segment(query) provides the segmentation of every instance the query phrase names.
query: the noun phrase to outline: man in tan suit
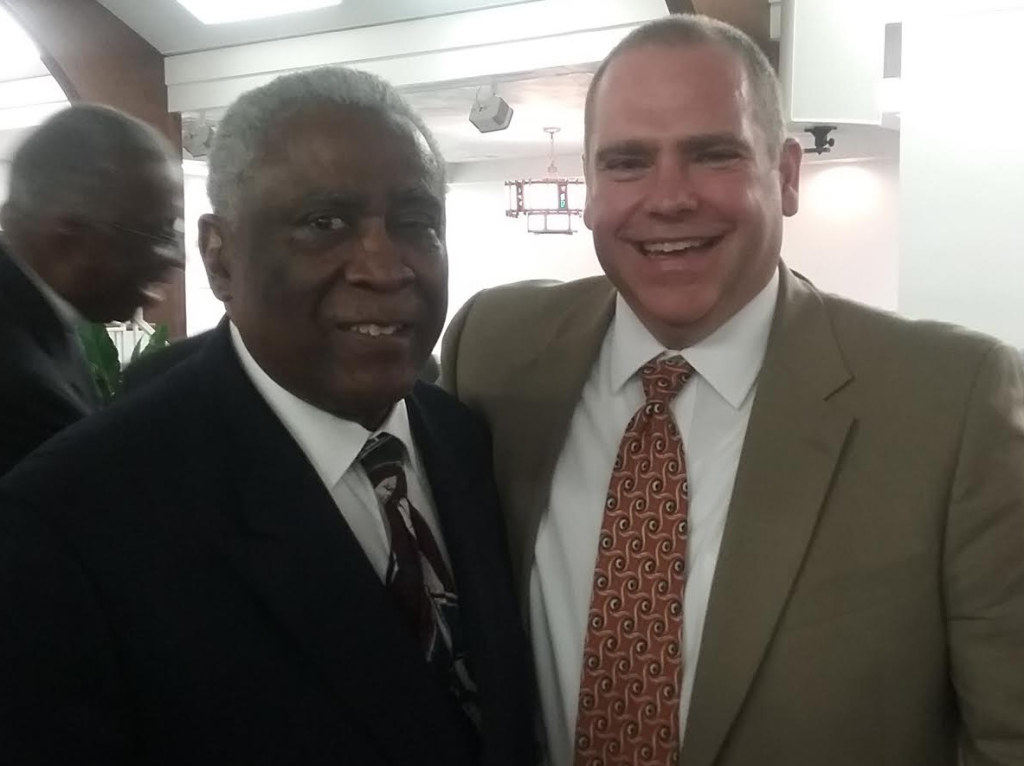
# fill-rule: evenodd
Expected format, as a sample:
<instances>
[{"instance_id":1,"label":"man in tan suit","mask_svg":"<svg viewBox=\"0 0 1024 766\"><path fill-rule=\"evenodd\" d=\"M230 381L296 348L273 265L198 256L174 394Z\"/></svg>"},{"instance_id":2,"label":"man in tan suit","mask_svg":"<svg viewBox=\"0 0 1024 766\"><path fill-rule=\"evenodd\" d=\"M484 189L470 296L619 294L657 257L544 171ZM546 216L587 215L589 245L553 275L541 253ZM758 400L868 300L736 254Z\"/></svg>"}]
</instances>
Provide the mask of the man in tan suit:
<instances>
[{"instance_id":1,"label":"man in tan suit","mask_svg":"<svg viewBox=\"0 0 1024 766\"><path fill-rule=\"evenodd\" d=\"M606 276L562 285L522 284L484 291L462 308L445 337L442 379L453 392L488 418L493 434L496 467L534 647L551 766L683 763L687 766L925 766L1024 765L1024 377L1016 352L989 338L937 323L911 322L820 292L780 262L782 218L797 211L801 148L785 137L775 73L755 45L733 28L699 17L669 17L637 29L610 54L595 75L587 101L585 165L589 193L585 217Z\"/></svg>"}]
</instances>

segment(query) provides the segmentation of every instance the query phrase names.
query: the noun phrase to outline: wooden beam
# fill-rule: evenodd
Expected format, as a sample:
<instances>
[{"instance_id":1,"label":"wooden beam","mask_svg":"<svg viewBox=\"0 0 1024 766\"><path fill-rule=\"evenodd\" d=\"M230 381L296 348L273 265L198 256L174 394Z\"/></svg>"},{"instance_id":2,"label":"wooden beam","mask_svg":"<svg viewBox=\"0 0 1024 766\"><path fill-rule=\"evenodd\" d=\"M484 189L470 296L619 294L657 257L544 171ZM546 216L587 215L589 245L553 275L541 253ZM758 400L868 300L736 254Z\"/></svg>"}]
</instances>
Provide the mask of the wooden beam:
<instances>
[{"instance_id":1,"label":"wooden beam","mask_svg":"<svg viewBox=\"0 0 1024 766\"><path fill-rule=\"evenodd\" d=\"M690 14L694 13L694 3L690 0L665 0L670 14Z\"/></svg>"},{"instance_id":2,"label":"wooden beam","mask_svg":"<svg viewBox=\"0 0 1024 766\"><path fill-rule=\"evenodd\" d=\"M693 0L694 11L726 22L744 31L770 53L773 47L770 37L770 10L768 0Z\"/></svg>"},{"instance_id":3,"label":"wooden beam","mask_svg":"<svg viewBox=\"0 0 1024 766\"><path fill-rule=\"evenodd\" d=\"M106 104L151 124L167 137L180 155L181 147L181 128L180 115L168 113L163 55L96 0L0 0L12 16L35 42L49 71L61 86L69 100ZM178 271L163 303L147 311L147 321L167 323L173 338L185 335L184 273Z\"/></svg>"}]
</instances>

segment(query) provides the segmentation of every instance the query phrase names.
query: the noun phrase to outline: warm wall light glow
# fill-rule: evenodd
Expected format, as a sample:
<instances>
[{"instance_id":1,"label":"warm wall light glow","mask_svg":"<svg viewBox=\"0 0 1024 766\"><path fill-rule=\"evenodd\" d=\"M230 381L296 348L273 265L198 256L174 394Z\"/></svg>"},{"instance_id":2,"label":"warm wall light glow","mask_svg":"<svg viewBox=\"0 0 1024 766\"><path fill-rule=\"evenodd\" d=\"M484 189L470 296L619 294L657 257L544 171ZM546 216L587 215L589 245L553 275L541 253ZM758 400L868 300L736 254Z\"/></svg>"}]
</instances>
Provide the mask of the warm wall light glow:
<instances>
[{"instance_id":1,"label":"warm wall light glow","mask_svg":"<svg viewBox=\"0 0 1024 766\"><path fill-rule=\"evenodd\" d=\"M311 10L340 5L343 0L179 0L177 1L204 24L220 24L285 15Z\"/></svg>"},{"instance_id":2,"label":"warm wall light glow","mask_svg":"<svg viewBox=\"0 0 1024 766\"><path fill-rule=\"evenodd\" d=\"M0 78L6 79L20 75L27 62L37 62L40 57L39 52L31 39L5 10L0 7Z\"/></svg>"},{"instance_id":3,"label":"warm wall light glow","mask_svg":"<svg viewBox=\"0 0 1024 766\"><path fill-rule=\"evenodd\" d=\"M879 202L880 193L878 177L865 168L849 165L839 165L827 169L810 178L802 194L803 200L814 213L824 219L835 221L851 221L867 216Z\"/></svg>"}]
</instances>

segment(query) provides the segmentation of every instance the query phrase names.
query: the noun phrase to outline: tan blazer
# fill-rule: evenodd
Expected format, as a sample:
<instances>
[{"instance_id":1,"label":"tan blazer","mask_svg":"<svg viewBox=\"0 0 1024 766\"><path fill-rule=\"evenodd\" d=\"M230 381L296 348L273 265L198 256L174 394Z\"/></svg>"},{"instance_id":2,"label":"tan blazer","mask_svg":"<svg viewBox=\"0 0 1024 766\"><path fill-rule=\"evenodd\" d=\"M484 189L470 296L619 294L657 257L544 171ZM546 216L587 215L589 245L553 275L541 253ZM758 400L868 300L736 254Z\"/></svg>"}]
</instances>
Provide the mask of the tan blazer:
<instances>
[{"instance_id":1,"label":"tan blazer","mask_svg":"<svg viewBox=\"0 0 1024 766\"><path fill-rule=\"evenodd\" d=\"M778 305L749 423L712 590L682 754L684 766L943 766L956 764L959 739L964 766L1024 766L1024 377L1017 352L991 339L950 326L906 320L823 294L782 266ZM547 504L551 478L572 414L614 311L614 290L603 276L564 285L522 284L482 292L461 310L446 335L442 355L443 381L460 399L484 414L492 427L497 478L524 595L538 524Z\"/></svg>"}]
</instances>

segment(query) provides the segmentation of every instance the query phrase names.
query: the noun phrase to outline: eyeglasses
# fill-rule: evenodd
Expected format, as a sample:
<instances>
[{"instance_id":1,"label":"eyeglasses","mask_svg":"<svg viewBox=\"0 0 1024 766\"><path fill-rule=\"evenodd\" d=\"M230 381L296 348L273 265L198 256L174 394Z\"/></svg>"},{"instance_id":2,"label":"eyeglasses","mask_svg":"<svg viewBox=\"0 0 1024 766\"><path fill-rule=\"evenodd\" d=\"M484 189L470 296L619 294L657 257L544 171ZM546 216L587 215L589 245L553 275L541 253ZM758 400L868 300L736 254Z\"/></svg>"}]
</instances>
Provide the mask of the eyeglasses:
<instances>
[{"instance_id":1,"label":"eyeglasses","mask_svg":"<svg viewBox=\"0 0 1024 766\"><path fill-rule=\"evenodd\" d=\"M175 260L183 260L185 248L184 231L184 222L180 218L174 220L169 230L153 233L111 222L107 224L111 229L143 239L163 255L168 255Z\"/></svg>"}]
</instances>

